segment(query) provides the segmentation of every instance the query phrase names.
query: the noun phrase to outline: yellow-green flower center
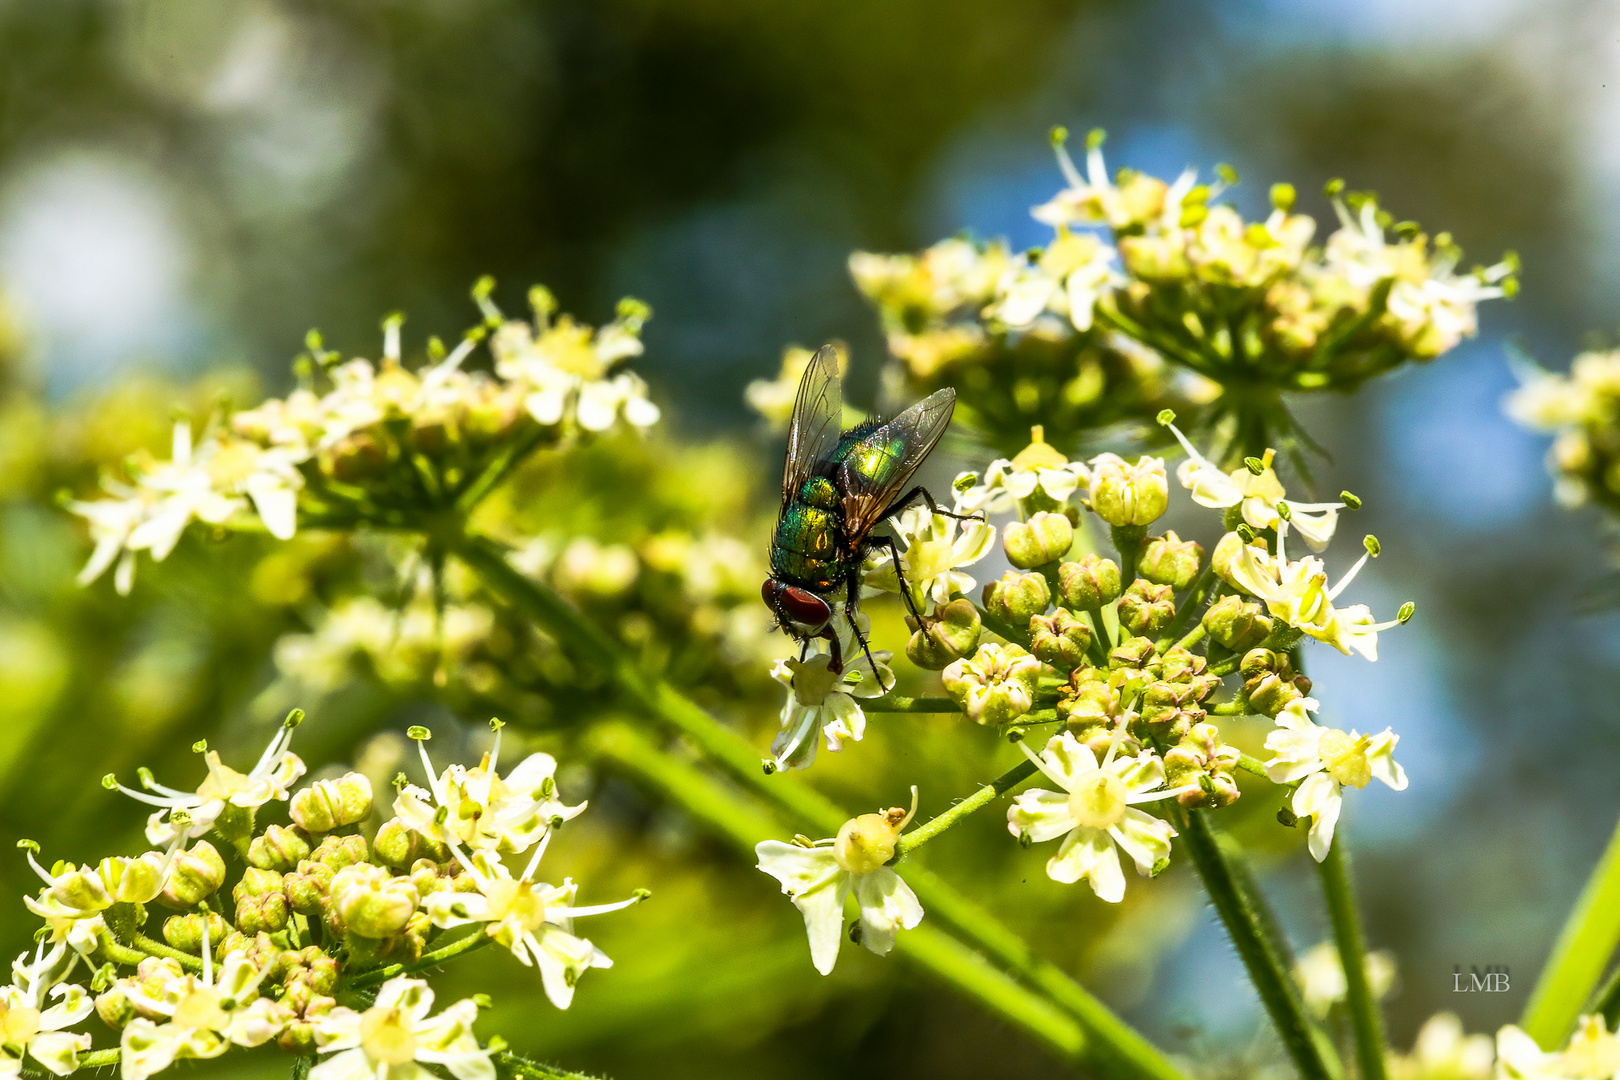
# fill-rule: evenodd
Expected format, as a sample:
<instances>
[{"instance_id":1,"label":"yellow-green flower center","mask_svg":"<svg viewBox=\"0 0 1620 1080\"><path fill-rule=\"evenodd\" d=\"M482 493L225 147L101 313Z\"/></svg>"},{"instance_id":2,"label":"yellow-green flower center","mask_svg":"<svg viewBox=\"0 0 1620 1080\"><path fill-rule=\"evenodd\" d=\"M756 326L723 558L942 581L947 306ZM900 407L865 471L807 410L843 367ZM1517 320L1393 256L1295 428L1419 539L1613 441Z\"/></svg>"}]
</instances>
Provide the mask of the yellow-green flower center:
<instances>
[{"instance_id":1,"label":"yellow-green flower center","mask_svg":"<svg viewBox=\"0 0 1620 1080\"><path fill-rule=\"evenodd\" d=\"M1119 777L1100 768L1081 775L1074 784L1069 795L1068 806L1070 814L1080 826L1097 829L1108 829L1122 821L1126 814L1128 789Z\"/></svg>"},{"instance_id":2,"label":"yellow-green flower center","mask_svg":"<svg viewBox=\"0 0 1620 1080\"><path fill-rule=\"evenodd\" d=\"M790 661L790 667L793 672L793 688L796 699L800 705L808 707L820 707L841 682L843 674L833 672L829 663L823 658L802 664Z\"/></svg>"},{"instance_id":3,"label":"yellow-green flower center","mask_svg":"<svg viewBox=\"0 0 1620 1080\"><path fill-rule=\"evenodd\" d=\"M173 1022L180 1027L201 1030L219 1031L227 1026L229 1018L226 1012L221 1006L218 992L211 988L198 988L186 995L178 1004L173 1015Z\"/></svg>"},{"instance_id":4,"label":"yellow-green flower center","mask_svg":"<svg viewBox=\"0 0 1620 1080\"><path fill-rule=\"evenodd\" d=\"M491 921L498 922L510 919L519 923L527 931L536 931L546 922L546 909L544 903L536 893L532 883L503 879L495 879L483 890L488 902Z\"/></svg>"},{"instance_id":5,"label":"yellow-green flower center","mask_svg":"<svg viewBox=\"0 0 1620 1080\"><path fill-rule=\"evenodd\" d=\"M398 1009L384 1011L373 1009L362 1015L360 1023L361 1043L367 1055L376 1061L391 1065L403 1065L414 1061L417 1053L416 1038L407 1020Z\"/></svg>"},{"instance_id":6,"label":"yellow-green flower center","mask_svg":"<svg viewBox=\"0 0 1620 1080\"><path fill-rule=\"evenodd\" d=\"M1371 772L1367 754L1369 740L1367 736L1353 738L1345 732L1335 729L1326 729L1321 733L1318 744L1318 756L1329 774L1342 785L1362 789L1370 782Z\"/></svg>"},{"instance_id":7,"label":"yellow-green flower center","mask_svg":"<svg viewBox=\"0 0 1620 1080\"><path fill-rule=\"evenodd\" d=\"M880 868L893 857L898 832L887 814L866 814L847 821L840 829L834 845L834 858L841 869L856 875L868 874Z\"/></svg>"}]
</instances>

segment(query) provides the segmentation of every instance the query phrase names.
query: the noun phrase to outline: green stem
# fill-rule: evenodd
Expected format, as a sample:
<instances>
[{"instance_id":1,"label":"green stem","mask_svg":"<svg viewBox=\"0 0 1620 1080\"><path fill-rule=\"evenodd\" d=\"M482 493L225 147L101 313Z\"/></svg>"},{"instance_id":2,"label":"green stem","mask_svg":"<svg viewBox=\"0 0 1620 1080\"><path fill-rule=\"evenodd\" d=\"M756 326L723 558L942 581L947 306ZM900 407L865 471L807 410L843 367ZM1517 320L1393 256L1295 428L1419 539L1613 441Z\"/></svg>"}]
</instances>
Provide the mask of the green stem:
<instances>
[{"instance_id":1,"label":"green stem","mask_svg":"<svg viewBox=\"0 0 1620 1080\"><path fill-rule=\"evenodd\" d=\"M1269 780L1270 776L1264 764L1257 759L1247 754L1243 754L1238 763L1239 767L1252 774Z\"/></svg>"},{"instance_id":2,"label":"green stem","mask_svg":"<svg viewBox=\"0 0 1620 1080\"><path fill-rule=\"evenodd\" d=\"M456 957L483 947L494 940L486 933L479 929L439 948L423 954L418 961L410 964L399 963L363 972L346 982L344 989L350 990L361 989L380 984L396 976L421 972L439 966Z\"/></svg>"},{"instance_id":3,"label":"green stem","mask_svg":"<svg viewBox=\"0 0 1620 1080\"><path fill-rule=\"evenodd\" d=\"M896 858L904 857L994 800L1036 772L1036 766L1027 759L992 782L983 786L945 811L901 836L896 846Z\"/></svg>"},{"instance_id":4,"label":"green stem","mask_svg":"<svg viewBox=\"0 0 1620 1080\"><path fill-rule=\"evenodd\" d=\"M728 842L747 858L754 858L757 843L774 837L778 824L755 805L718 786L694 766L663 753L627 724L612 723L593 729L585 744L592 753L634 774ZM943 931L926 923L897 935L895 951L1003 1017L1066 1058L1077 1057L1086 1043L1077 1022L1044 998L1028 990Z\"/></svg>"},{"instance_id":5,"label":"green stem","mask_svg":"<svg viewBox=\"0 0 1620 1080\"><path fill-rule=\"evenodd\" d=\"M90 1069L113 1066L119 1063L121 1053L120 1049L102 1049L104 1050L80 1052L77 1056L77 1061L79 1069Z\"/></svg>"},{"instance_id":6,"label":"green stem","mask_svg":"<svg viewBox=\"0 0 1620 1080\"><path fill-rule=\"evenodd\" d=\"M1109 652L1114 645L1102 608L1098 606L1093 606L1086 609L1086 613L1090 616L1093 626L1093 643L1097 646L1100 657L1099 666L1106 666Z\"/></svg>"},{"instance_id":7,"label":"green stem","mask_svg":"<svg viewBox=\"0 0 1620 1080\"><path fill-rule=\"evenodd\" d=\"M109 938L104 937L100 943L100 952L109 960L115 963L130 966L135 966L149 957L149 954L132 949Z\"/></svg>"},{"instance_id":8,"label":"green stem","mask_svg":"<svg viewBox=\"0 0 1620 1080\"><path fill-rule=\"evenodd\" d=\"M502 1049L491 1053L492 1060L497 1065L499 1074L521 1080L594 1080L585 1074L558 1069L535 1062L508 1050Z\"/></svg>"},{"instance_id":9,"label":"green stem","mask_svg":"<svg viewBox=\"0 0 1620 1080\"><path fill-rule=\"evenodd\" d=\"M1361 1080L1385 1080L1385 1050L1381 1016L1369 985L1366 972L1366 945L1354 897L1347 850L1342 835L1335 838L1326 857L1318 866L1340 959L1345 975L1348 1007L1352 1024Z\"/></svg>"},{"instance_id":10,"label":"green stem","mask_svg":"<svg viewBox=\"0 0 1620 1080\"><path fill-rule=\"evenodd\" d=\"M1175 647L1188 649L1202 639L1208 631L1200 624L1195 626L1184 635L1180 640L1175 643Z\"/></svg>"},{"instance_id":11,"label":"green stem","mask_svg":"<svg viewBox=\"0 0 1620 1080\"><path fill-rule=\"evenodd\" d=\"M1265 919L1240 882L1232 853L1227 852L1202 810L1190 810L1182 834L1186 848L1237 951L1291 1058L1304 1080L1337 1080L1341 1073L1337 1058L1323 1033L1307 1017L1285 961L1285 950L1273 940Z\"/></svg>"},{"instance_id":12,"label":"green stem","mask_svg":"<svg viewBox=\"0 0 1620 1080\"><path fill-rule=\"evenodd\" d=\"M741 735L728 729L673 689L641 672L603 632L549 589L513 568L498 545L484 538L465 538L455 543L455 552L495 591L603 668L628 702L669 730L677 732L725 773L785 814L790 822L833 836L851 815L802 781L787 775L766 776L758 752ZM1034 956L1025 942L993 916L921 866L911 864L901 871L923 905L957 928L972 945L1029 980L1080 1023L1090 1038L1088 1060L1115 1062L1119 1075L1174 1080L1181 1076L1169 1060L1058 967Z\"/></svg>"},{"instance_id":13,"label":"green stem","mask_svg":"<svg viewBox=\"0 0 1620 1080\"><path fill-rule=\"evenodd\" d=\"M126 943L153 956L170 958L175 960L188 970L195 972L202 972L203 966L201 957L171 947L165 943L150 938L138 932L131 932L126 937Z\"/></svg>"},{"instance_id":14,"label":"green stem","mask_svg":"<svg viewBox=\"0 0 1620 1080\"><path fill-rule=\"evenodd\" d=\"M979 614L982 626L1007 641L1028 648L1030 644L1030 638L1026 628L1020 629L976 604L975 607Z\"/></svg>"},{"instance_id":15,"label":"green stem","mask_svg":"<svg viewBox=\"0 0 1620 1080\"><path fill-rule=\"evenodd\" d=\"M864 700L859 703L864 712L917 713L962 713L962 707L949 698L927 697L908 697L892 694L888 694L880 697Z\"/></svg>"},{"instance_id":16,"label":"green stem","mask_svg":"<svg viewBox=\"0 0 1620 1080\"><path fill-rule=\"evenodd\" d=\"M1526 1005L1521 1026L1543 1049L1552 1049L1561 1044L1569 1033L1583 1004L1589 999L1620 939L1620 823L1617 827L1563 927Z\"/></svg>"}]
</instances>

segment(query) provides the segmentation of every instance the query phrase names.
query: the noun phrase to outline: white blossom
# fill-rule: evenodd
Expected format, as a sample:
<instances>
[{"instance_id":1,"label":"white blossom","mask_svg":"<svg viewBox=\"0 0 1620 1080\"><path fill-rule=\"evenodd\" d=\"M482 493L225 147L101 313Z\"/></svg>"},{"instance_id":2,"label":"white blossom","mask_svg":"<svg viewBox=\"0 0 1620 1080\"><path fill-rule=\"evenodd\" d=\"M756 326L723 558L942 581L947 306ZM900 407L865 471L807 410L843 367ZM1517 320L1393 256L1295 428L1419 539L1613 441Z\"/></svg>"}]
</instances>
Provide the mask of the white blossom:
<instances>
[{"instance_id":1,"label":"white blossom","mask_svg":"<svg viewBox=\"0 0 1620 1080\"><path fill-rule=\"evenodd\" d=\"M984 520L971 519L964 521L918 506L906 511L893 521L893 527L903 543L902 570L913 600L920 608L944 605L955 596L969 594L977 587L974 578L960 569L984 559L995 546L997 530ZM886 550L872 556L863 581L869 589L897 593L901 590L892 555Z\"/></svg>"},{"instance_id":2,"label":"white blossom","mask_svg":"<svg viewBox=\"0 0 1620 1080\"><path fill-rule=\"evenodd\" d=\"M0 987L0 1080L19 1077L27 1059L61 1077L78 1069L77 1054L91 1048L91 1035L67 1030L85 1020L94 1009L93 1001L82 986L65 982L81 957L59 941L48 950L43 942L38 945L31 961L26 951L12 962L12 983Z\"/></svg>"},{"instance_id":3,"label":"white blossom","mask_svg":"<svg viewBox=\"0 0 1620 1080\"><path fill-rule=\"evenodd\" d=\"M778 659L772 665L771 676L788 690L779 718L780 726L771 748L776 769L804 769L813 763L822 736L831 752L841 751L844 740L861 741L865 732L865 714L857 699L878 697L894 686L895 678L887 663L892 653L880 649L868 657L840 612L834 615L835 632L840 636L841 671L833 671L831 650L813 651L804 659ZM864 614L858 616L864 637L869 624Z\"/></svg>"},{"instance_id":4,"label":"white blossom","mask_svg":"<svg viewBox=\"0 0 1620 1080\"><path fill-rule=\"evenodd\" d=\"M1318 862L1325 859L1331 847L1335 827L1341 812L1343 786L1363 788L1375 777L1397 792L1407 787L1406 773L1392 756L1399 739L1389 728L1373 736L1317 726L1308 715L1320 706L1313 698L1294 699L1276 718L1277 728L1268 735L1265 746L1276 755L1264 764L1269 776L1280 785L1301 782L1290 800L1295 815L1312 820L1307 847Z\"/></svg>"},{"instance_id":5,"label":"white blossom","mask_svg":"<svg viewBox=\"0 0 1620 1080\"><path fill-rule=\"evenodd\" d=\"M422 903L435 925L445 928L482 923L485 933L525 965L538 968L546 994L555 1006L564 1010L570 1006L578 979L586 969L612 967L612 960L586 939L573 934L573 919L621 910L642 900L643 894L621 902L589 906L574 906L578 886L567 878L557 887L533 879L550 837L540 841L522 877L516 879L500 861L487 851L467 857L457 845L452 848L478 887L476 892L442 891L429 894Z\"/></svg>"},{"instance_id":6,"label":"white blossom","mask_svg":"<svg viewBox=\"0 0 1620 1080\"><path fill-rule=\"evenodd\" d=\"M480 1046L471 1029L479 1009L472 999L459 1000L436 1016L429 1016L435 995L424 980L397 977L383 984L373 1005L363 1012L340 1006L312 1021L318 1050L332 1054L313 1068L310 1080L430 1080L435 1074L423 1065L440 1065L458 1080L495 1080L496 1072L489 1053Z\"/></svg>"},{"instance_id":7,"label":"white blossom","mask_svg":"<svg viewBox=\"0 0 1620 1080\"><path fill-rule=\"evenodd\" d=\"M1178 480L1198 505L1221 509L1240 505L1244 521L1254 530L1276 529L1286 512L1289 524L1302 535L1312 550L1319 552L1325 549L1332 537L1342 502L1304 503L1286 500L1286 493L1272 465L1275 452L1269 448L1260 460L1260 472L1255 472L1246 464L1228 473L1201 455L1174 424L1166 424L1188 456L1177 468ZM1278 505L1287 504L1280 513Z\"/></svg>"},{"instance_id":8,"label":"white blossom","mask_svg":"<svg viewBox=\"0 0 1620 1080\"><path fill-rule=\"evenodd\" d=\"M254 766L245 775L223 764L216 751L208 750L203 754L209 774L196 790L189 792L158 784L144 768L140 773L144 792L115 783L116 788L138 801L160 808L150 816L146 829L147 840L156 845L167 845L177 837L176 814L185 817L184 836L195 839L208 833L227 806L252 811L271 801L287 801L291 785L305 773L305 763L289 749L293 732L302 715L296 714L281 725Z\"/></svg>"},{"instance_id":9,"label":"white blossom","mask_svg":"<svg viewBox=\"0 0 1620 1080\"><path fill-rule=\"evenodd\" d=\"M847 898L853 893L859 909L859 942L880 957L891 951L898 929L911 929L919 924L925 912L911 889L888 864L901 831L916 812L916 788L910 812L894 809L882 814L863 815L846 823L836 838L812 842L763 841L756 846L758 869L776 879L803 916L814 966L824 976L833 970L844 934L843 915Z\"/></svg>"},{"instance_id":10,"label":"white blossom","mask_svg":"<svg viewBox=\"0 0 1620 1080\"><path fill-rule=\"evenodd\" d=\"M227 954L216 971L205 935L201 975L185 972L176 964L167 968L153 966L140 976L121 981L125 993L144 1015L131 1020L122 1030L120 1063L122 1080L145 1080L180 1059L218 1058L233 1046L256 1047L278 1036L296 1016L287 1005L259 995L258 989L268 970L239 950ZM159 981L151 976L165 970L168 977ZM149 1014L167 1018L162 1024L149 1018Z\"/></svg>"},{"instance_id":11,"label":"white blossom","mask_svg":"<svg viewBox=\"0 0 1620 1080\"><path fill-rule=\"evenodd\" d=\"M1174 797L1195 787L1163 790L1164 765L1157 755L1147 749L1132 757L1118 754L1123 734L1122 726L1100 764L1092 750L1066 730L1051 738L1039 756L1020 741L1022 752L1061 790L1026 789L1008 807L1008 829L1013 835L1037 843L1065 837L1046 867L1049 878L1066 884L1086 879L1098 897L1114 904L1124 899L1125 883L1116 845L1131 857L1141 875L1149 876L1159 871L1170 856L1170 839L1177 834L1169 823L1135 808L1139 805Z\"/></svg>"},{"instance_id":12,"label":"white blossom","mask_svg":"<svg viewBox=\"0 0 1620 1080\"><path fill-rule=\"evenodd\" d=\"M568 806L559 799L555 782L556 760L547 753L530 753L503 778L498 771L503 725L495 725L495 745L473 769L455 764L436 774L422 739L417 742L430 789L407 784L402 788L394 804L394 813L409 827L438 842L461 844L475 852L521 853L545 837L553 825L574 818L585 809L586 803Z\"/></svg>"}]
</instances>

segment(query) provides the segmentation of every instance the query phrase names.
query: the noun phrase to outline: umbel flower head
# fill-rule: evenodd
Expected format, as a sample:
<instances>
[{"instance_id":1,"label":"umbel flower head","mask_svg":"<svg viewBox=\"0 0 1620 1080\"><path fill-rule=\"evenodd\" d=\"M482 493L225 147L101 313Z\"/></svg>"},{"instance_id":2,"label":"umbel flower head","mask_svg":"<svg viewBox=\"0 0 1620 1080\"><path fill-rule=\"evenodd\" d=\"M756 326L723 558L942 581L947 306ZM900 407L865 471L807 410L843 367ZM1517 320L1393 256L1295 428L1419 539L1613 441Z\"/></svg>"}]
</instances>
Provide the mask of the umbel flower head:
<instances>
[{"instance_id":1,"label":"umbel flower head","mask_svg":"<svg viewBox=\"0 0 1620 1080\"><path fill-rule=\"evenodd\" d=\"M792 844L768 839L755 846L759 870L777 879L803 916L814 966L824 976L833 971L844 934L843 916L847 898L853 893L860 912L852 937L880 957L892 950L898 928L913 929L923 918L923 910L914 893L889 864L894 857L900 833L916 812L917 789L912 787L912 809L893 808L880 813L862 815L846 822L835 838L812 842L798 837Z\"/></svg>"},{"instance_id":2,"label":"umbel flower head","mask_svg":"<svg viewBox=\"0 0 1620 1080\"><path fill-rule=\"evenodd\" d=\"M1546 462L1555 479L1555 496L1568 508L1593 501L1612 510L1620 506L1620 430L1620 350L1583 352L1574 359L1567 377L1527 363L1515 367L1522 385L1504 401L1507 414L1522 426L1555 435Z\"/></svg>"},{"instance_id":3,"label":"umbel flower head","mask_svg":"<svg viewBox=\"0 0 1620 1080\"><path fill-rule=\"evenodd\" d=\"M1008 830L1019 839L1037 843L1063 837L1063 842L1046 866L1048 877L1066 884L1087 879L1098 898L1116 904L1124 898L1125 882L1116 846L1125 850L1143 876L1156 875L1168 863L1173 826L1135 807L1179 796L1184 789L1163 789L1164 765L1150 749L1133 756L1119 754L1125 730L1122 723L1100 763L1091 749L1066 730L1051 738L1038 756L1021 741L1018 745L1044 776L1061 790L1027 789L1014 800L1008 811Z\"/></svg>"},{"instance_id":4,"label":"umbel flower head","mask_svg":"<svg viewBox=\"0 0 1620 1080\"><path fill-rule=\"evenodd\" d=\"M339 358L311 331L307 352L294 363L301 385L287 396L209 423L195 443L189 422L176 425L168 462L137 455L126 479L106 478L104 498L71 502L68 508L88 521L95 548L79 579L86 584L116 564L115 586L123 594L132 586L136 552L147 551L156 562L165 559L194 520L223 528L260 529L281 540L292 537L301 521L344 527L367 523L396 528L421 522L449 510L467 512L527 455L542 447L572 443L620 426L642 431L660 416L639 377L617 368L641 352L640 329L651 312L637 300L622 300L615 320L595 331L555 312L555 302L543 288L533 292L534 323L505 319L489 298L494 283L486 278L473 291L486 319L450 351L435 337L426 344L427 364L413 369L403 363L400 315L385 319L381 360ZM487 341L495 374L465 371L465 360Z\"/></svg>"}]
</instances>

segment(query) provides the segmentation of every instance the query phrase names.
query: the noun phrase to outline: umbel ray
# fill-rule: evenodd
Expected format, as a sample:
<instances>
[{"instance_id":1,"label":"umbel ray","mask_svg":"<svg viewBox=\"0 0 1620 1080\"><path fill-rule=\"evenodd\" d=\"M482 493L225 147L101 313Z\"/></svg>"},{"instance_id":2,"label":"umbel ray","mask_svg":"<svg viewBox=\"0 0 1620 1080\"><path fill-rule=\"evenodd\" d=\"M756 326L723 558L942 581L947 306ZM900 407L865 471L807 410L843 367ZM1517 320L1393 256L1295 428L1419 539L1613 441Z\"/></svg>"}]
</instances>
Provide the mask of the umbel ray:
<instances>
[{"instance_id":1,"label":"umbel ray","mask_svg":"<svg viewBox=\"0 0 1620 1080\"><path fill-rule=\"evenodd\" d=\"M868 642L857 622L862 564L871 550L887 548L893 559L902 598L919 625L927 623L906 585L896 538L872 532L921 498L936 513L966 521L966 517L943 509L923 486L906 487L947 429L954 409L955 390L938 390L891 419L872 418L847 431L841 430L842 398L836 351L830 344L817 351L801 377L789 426L781 505L770 548L770 574L761 593L783 630L801 642L801 660L812 638L829 640L833 672L843 671L843 659L831 601L842 591L849 628L870 662Z\"/></svg>"}]
</instances>

